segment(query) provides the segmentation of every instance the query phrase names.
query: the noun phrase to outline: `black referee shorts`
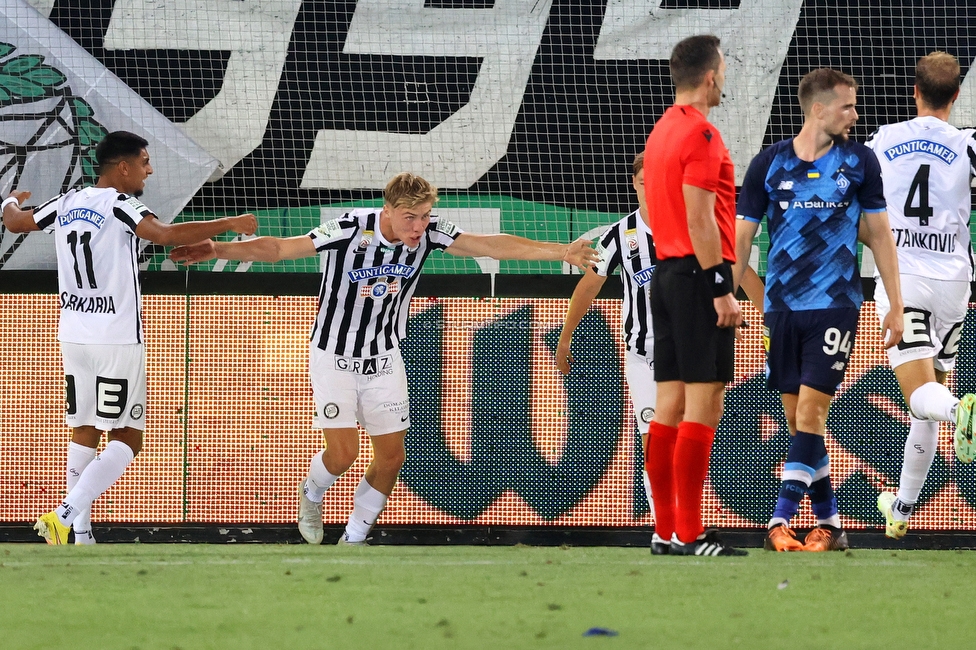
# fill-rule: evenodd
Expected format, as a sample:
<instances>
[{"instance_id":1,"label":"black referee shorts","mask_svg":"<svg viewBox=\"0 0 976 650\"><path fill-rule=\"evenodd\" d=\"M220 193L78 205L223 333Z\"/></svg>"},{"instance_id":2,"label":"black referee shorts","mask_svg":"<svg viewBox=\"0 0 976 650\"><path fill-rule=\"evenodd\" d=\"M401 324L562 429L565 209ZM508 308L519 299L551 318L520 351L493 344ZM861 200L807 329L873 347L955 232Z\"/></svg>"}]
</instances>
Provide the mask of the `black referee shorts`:
<instances>
[{"instance_id":1,"label":"black referee shorts","mask_svg":"<svg viewBox=\"0 0 976 650\"><path fill-rule=\"evenodd\" d=\"M655 342L654 349L655 381L681 381L686 383L731 382L734 375L734 328L718 328L711 285L694 256L659 261L651 282L651 309Z\"/></svg>"}]
</instances>

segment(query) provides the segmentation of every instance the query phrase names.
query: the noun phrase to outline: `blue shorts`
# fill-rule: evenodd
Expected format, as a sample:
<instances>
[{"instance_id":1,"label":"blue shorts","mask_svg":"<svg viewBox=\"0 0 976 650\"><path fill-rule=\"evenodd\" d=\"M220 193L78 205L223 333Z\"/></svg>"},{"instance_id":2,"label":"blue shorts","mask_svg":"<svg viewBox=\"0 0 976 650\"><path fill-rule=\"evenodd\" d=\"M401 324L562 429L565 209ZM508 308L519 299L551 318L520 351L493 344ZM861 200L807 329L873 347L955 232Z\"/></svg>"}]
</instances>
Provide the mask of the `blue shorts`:
<instances>
[{"instance_id":1,"label":"blue shorts","mask_svg":"<svg viewBox=\"0 0 976 650\"><path fill-rule=\"evenodd\" d=\"M765 315L764 341L767 352L767 384L770 389L785 394L798 394L801 384L828 395L834 395L844 378L856 335L860 311L854 308L831 309L790 312L770 312Z\"/></svg>"}]
</instances>

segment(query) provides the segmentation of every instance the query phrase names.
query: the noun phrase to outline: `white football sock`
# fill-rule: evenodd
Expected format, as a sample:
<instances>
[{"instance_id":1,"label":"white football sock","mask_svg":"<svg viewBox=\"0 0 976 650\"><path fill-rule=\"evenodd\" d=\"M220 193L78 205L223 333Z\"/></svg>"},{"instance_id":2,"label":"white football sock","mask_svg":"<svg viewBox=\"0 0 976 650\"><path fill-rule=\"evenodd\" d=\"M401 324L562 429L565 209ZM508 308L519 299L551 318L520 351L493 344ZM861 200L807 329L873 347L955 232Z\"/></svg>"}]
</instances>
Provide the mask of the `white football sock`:
<instances>
[{"instance_id":1,"label":"white football sock","mask_svg":"<svg viewBox=\"0 0 976 650\"><path fill-rule=\"evenodd\" d=\"M96 449L87 447L70 441L68 445L66 468L66 487L69 494L80 479L83 472L96 455ZM74 521L73 527L77 538L79 532L91 531L90 508L79 514Z\"/></svg>"},{"instance_id":2,"label":"white football sock","mask_svg":"<svg viewBox=\"0 0 976 650\"><path fill-rule=\"evenodd\" d=\"M323 460L324 450L317 453L311 460L305 486L305 497L314 502L319 503L323 500L324 492L337 480L338 476L331 473L326 469Z\"/></svg>"},{"instance_id":3,"label":"white football sock","mask_svg":"<svg viewBox=\"0 0 976 650\"><path fill-rule=\"evenodd\" d=\"M354 498L354 507L347 524L345 531L346 541L351 542L360 542L364 540L387 503L388 496L372 488L364 477L357 488Z\"/></svg>"},{"instance_id":4,"label":"white football sock","mask_svg":"<svg viewBox=\"0 0 976 650\"><path fill-rule=\"evenodd\" d=\"M939 431L939 422L928 420L919 420L913 417L911 421L910 431L905 443L902 469L897 496L903 503L913 505L917 502L920 493L937 451Z\"/></svg>"},{"instance_id":5,"label":"white football sock","mask_svg":"<svg viewBox=\"0 0 976 650\"><path fill-rule=\"evenodd\" d=\"M654 515L654 505L651 486L648 475L646 469L642 473L643 479L643 483L646 496L650 508L650 512Z\"/></svg>"},{"instance_id":6,"label":"white football sock","mask_svg":"<svg viewBox=\"0 0 976 650\"><path fill-rule=\"evenodd\" d=\"M69 527L84 510L90 510L93 501L113 485L122 475L134 457L132 449L120 440L113 440L108 443L103 451L86 468L74 488L65 498L55 511L62 524Z\"/></svg>"},{"instance_id":7,"label":"white football sock","mask_svg":"<svg viewBox=\"0 0 976 650\"><path fill-rule=\"evenodd\" d=\"M909 401L912 413L918 420L954 421L954 408L959 402L945 386L937 382L928 382L917 388L910 397Z\"/></svg>"}]
</instances>

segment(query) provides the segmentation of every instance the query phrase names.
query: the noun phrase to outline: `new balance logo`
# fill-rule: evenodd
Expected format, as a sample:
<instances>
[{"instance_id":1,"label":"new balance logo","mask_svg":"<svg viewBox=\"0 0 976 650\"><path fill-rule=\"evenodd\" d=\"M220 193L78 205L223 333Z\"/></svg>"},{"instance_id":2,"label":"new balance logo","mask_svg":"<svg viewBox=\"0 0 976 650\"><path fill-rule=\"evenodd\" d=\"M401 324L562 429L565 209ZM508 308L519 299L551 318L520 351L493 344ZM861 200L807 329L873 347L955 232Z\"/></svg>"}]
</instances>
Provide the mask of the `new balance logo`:
<instances>
[{"instance_id":1,"label":"new balance logo","mask_svg":"<svg viewBox=\"0 0 976 650\"><path fill-rule=\"evenodd\" d=\"M841 361L836 361L831 367L832 370L837 371L843 371L845 367L845 362Z\"/></svg>"}]
</instances>

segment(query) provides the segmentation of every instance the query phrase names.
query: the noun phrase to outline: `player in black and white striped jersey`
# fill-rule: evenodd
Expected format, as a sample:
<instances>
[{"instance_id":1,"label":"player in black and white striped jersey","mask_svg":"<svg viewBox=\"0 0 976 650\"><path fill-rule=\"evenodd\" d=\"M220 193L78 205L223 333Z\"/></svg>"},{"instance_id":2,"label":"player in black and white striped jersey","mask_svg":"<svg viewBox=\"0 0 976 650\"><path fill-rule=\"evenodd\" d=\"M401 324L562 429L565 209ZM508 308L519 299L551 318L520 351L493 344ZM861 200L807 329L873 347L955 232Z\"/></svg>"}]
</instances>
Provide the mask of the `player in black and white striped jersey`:
<instances>
[{"instance_id":1,"label":"player in black and white striped jersey","mask_svg":"<svg viewBox=\"0 0 976 650\"><path fill-rule=\"evenodd\" d=\"M309 367L315 405L314 428L324 428L326 447L311 459L307 478L299 486L298 528L306 542L319 545L323 540L322 501L325 492L353 463L359 455L358 423L368 431L373 449L373 459L356 490L353 509L340 543L362 544L387 502L404 461L404 436L410 425L406 375L398 344L405 335L407 308L424 262L432 250L443 250L453 255L504 259L564 261L584 269L599 259L589 242L581 239L569 244L543 243L506 234L480 235L465 233L450 222L430 215L438 193L424 178L403 172L386 184L383 209L357 208L312 230L308 235L286 238L263 237L241 242L205 242L175 249L170 256L174 261L190 263L216 258L233 260L273 262L322 255L324 268L317 317L311 334Z\"/></svg>"},{"instance_id":2,"label":"player in black and white striped jersey","mask_svg":"<svg viewBox=\"0 0 976 650\"><path fill-rule=\"evenodd\" d=\"M117 481L142 446L146 397L146 384L138 261L139 238L165 245L185 244L229 231L251 234L256 230L256 218L250 214L208 221L164 224L138 199L152 170L145 138L120 130L107 135L95 150L100 175L95 186L71 190L33 209L20 209L31 193L17 190L2 202L3 223L11 232L22 233L44 230L54 234L58 260L60 315L58 332L66 377L67 424L73 429L67 456L66 478L68 494L56 510L41 516L34 528L51 544L64 544L73 525L76 544L95 543L90 530L90 506L95 499ZM95 457L103 430L108 432L108 442L102 453Z\"/></svg>"},{"instance_id":3,"label":"player in black and white striped jersey","mask_svg":"<svg viewBox=\"0 0 976 650\"><path fill-rule=\"evenodd\" d=\"M584 274L575 288L565 319L555 354L557 367L564 374L569 374L574 359L571 350L573 334L607 279L619 266L623 289L621 313L626 350L626 377L637 425L642 437L642 449L646 448L647 431L656 406L657 385L654 379L653 364L654 343L650 307L650 280L657 262L652 233L647 223L645 194L643 180L644 151L634 157L632 183L637 195L639 208L609 227L599 241L596 249L600 256L600 262ZM656 554L666 553L670 540L660 540L656 534L652 537L652 551ZM648 502L653 512L653 499L646 469L643 473L643 483Z\"/></svg>"}]
</instances>

